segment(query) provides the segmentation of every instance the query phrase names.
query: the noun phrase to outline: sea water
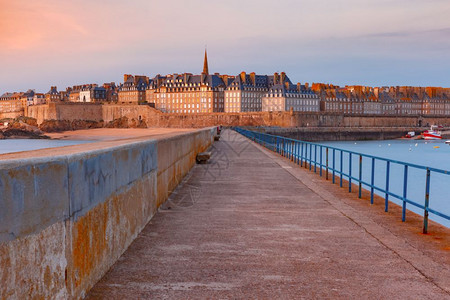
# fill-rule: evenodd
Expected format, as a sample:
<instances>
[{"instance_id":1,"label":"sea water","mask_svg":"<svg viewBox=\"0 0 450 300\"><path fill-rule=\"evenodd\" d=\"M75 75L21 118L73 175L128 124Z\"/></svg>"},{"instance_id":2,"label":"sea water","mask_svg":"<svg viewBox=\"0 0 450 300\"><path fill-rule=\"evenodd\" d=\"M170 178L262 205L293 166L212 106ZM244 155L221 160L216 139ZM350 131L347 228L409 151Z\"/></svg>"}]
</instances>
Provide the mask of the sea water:
<instances>
[{"instance_id":1,"label":"sea water","mask_svg":"<svg viewBox=\"0 0 450 300\"><path fill-rule=\"evenodd\" d=\"M4 140L0 140L0 154L10 153L17 152L35 150L39 149L60 147L80 144L89 143L93 141L68 140L62 140L40 139L6 139Z\"/></svg>"},{"instance_id":2,"label":"sea water","mask_svg":"<svg viewBox=\"0 0 450 300\"><path fill-rule=\"evenodd\" d=\"M443 140L434 141L416 140L386 140L384 141L341 141L319 142L321 144L360 153L439 169L448 170L449 175L431 172L429 207L450 217L450 146L445 144ZM407 198L419 204L424 205L425 201L426 170L408 167ZM396 163L391 163L389 173L390 178L389 191L401 196L403 196L404 166ZM386 162L376 160L374 181L375 185L384 189L386 185ZM371 158L363 157L362 170L362 181L371 183ZM352 177L359 178L359 155L352 155ZM450 221L430 213L429 218L438 222L446 227L450 227ZM349 165L349 154L343 153L343 171L348 175ZM422 215L424 210L407 203L407 209ZM336 159L335 166L339 171L340 165L340 153L336 152ZM389 201L402 205L402 201L389 195ZM329 150L329 165L332 165L331 150ZM384 197L385 193L374 191L379 195ZM370 189L369 186L362 186L366 189ZM325 162L325 156L323 152L323 162Z\"/></svg>"}]
</instances>

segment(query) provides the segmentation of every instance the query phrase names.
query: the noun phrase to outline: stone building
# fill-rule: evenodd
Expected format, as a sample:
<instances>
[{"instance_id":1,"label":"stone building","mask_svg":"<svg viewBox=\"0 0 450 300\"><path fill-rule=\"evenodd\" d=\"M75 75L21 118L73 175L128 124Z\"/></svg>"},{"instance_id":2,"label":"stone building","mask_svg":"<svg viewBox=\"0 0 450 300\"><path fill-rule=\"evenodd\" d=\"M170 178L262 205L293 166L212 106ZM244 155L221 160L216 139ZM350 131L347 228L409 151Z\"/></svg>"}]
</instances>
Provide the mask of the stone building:
<instances>
[{"instance_id":1,"label":"stone building","mask_svg":"<svg viewBox=\"0 0 450 300\"><path fill-rule=\"evenodd\" d=\"M272 76L264 75L257 75L253 72L249 74L245 72L241 72L228 86L225 92L225 112L243 112L262 111L262 98L268 93L270 88L275 84L283 84L286 82L292 84L284 72L280 74L276 73Z\"/></svg>"},{"instance_id":2,"label":"stone building","mask_svg":"<svg viewBox=\"0 0 450 300\"><path fill-rule=\"evenodd\" d=\"M35 91L30 89L24 93L22 94L21 99L20 98L23 107L24 107L28 106L33 105L33 98L35 94Z\"/></svg>"},{"instance_id":3,"label":"stone building","mask_svg":"<svg viewBox=\"0 0 450 300\"><path fill-rule=\"evenodd\" d=\"M94 86L92 87L83 89L79 92L80 102L102 102L106 101L106 89L102 87Z\"/></svg>"},{"instance_id":4,"label":"stone building","mask_svg":"<svg viewBox=\"0 0 450 300\"><path fill-rule=\"evenodd\" d=\"M19 93L15 92L13 93L9 93L7 92L0 96L0 113L19 112L24 110L24 106L22 101L21 100L22 97L24 93Z\"/></svg>"},{"instance_id":5,"label":"stone building","mask_svg":"<svg viewBox=\"0 0 450 300\"><path fill-rule=\"evenodd\" d=\"M103 88L105 88L106 92L106 101L109 102L118 102L118 88L115 83L116 82L113 82L109 83L105 83L103 84Z\"/></svg>"},{"instance_id":6,"label":"stone building","mask_svg":"<svg viewBox=\"0 0 450 300\"><path fill-rule=\"evenodd\" d=\"M262 99L262 111L289 111L318 112L320 109L320 99L316 94L299 83L295 86L291 85L287 82L284 84L276 84L272 86Z\"/></svg>"},{"instance_id":7,"label":"stone building","mask_svg":"<svg viewBox=\"0 0 450 300\"><path fill-rule=\"evenodd\" d=\"M158 75L152 80L146 91L146 99L149 104L154 104L155 108L168 113L175 113L192 114L201 113L224 112L224 93L226 86L225 81L228 81L229 76L221 76L218 74L210 75L209 70L206 50L205 52L203 71L200 75L194 75L190 73L178 74L172 74L164 76Z\"/></svg>"},{"instance_id":8,"label":"stone building","mask_svg":"<svg viewBox=\"0 0 450 300\"><path fill-rule=\"evenodd\" d=\"M147 76L134 75L124 74L124 81L123 85L119 87L118 92L118 102L125 104L141 104L146 102L146 89L150 82Z\"/></svg>"},{"instance_id":9,"label":"stone building","mask_svg":"<svg viewBox=\"0 0 450 300\"><path fill-rule=\"evenodd\" d=\"M60 102L61 100L61 96L59 92L58 93L57 88L56 86L52 86L49 91L45 94L47 104L48 103Z\"/></svg>"},{"instance_id":10,"label":"stone building","mask_svg":"<svg viewBox=\"0 0 450 300\"><path fill-rule=\"evenodd\" d=\"M84 95L86 100L86 97L90 97L90 93L85 92L88 91L98 86L97 84L92 83L90 84L77 85L70 87L66 88L66 92L68 95L68 101L73 102L91 102L89 101L83 101L83 98L80 97L80 94L83 90L84 92L83 96Z\"/></svg>"},{"instance_id":11,"label":"stone building","mask_svg":"<svg viewBox=\"0 0 450 300\"><path fill-rule=\"evenodd\" d=\"M45 94L41 93L35 93L33 97L33 105L39 105L46 104Z\"/></svg>"}]
</instances>

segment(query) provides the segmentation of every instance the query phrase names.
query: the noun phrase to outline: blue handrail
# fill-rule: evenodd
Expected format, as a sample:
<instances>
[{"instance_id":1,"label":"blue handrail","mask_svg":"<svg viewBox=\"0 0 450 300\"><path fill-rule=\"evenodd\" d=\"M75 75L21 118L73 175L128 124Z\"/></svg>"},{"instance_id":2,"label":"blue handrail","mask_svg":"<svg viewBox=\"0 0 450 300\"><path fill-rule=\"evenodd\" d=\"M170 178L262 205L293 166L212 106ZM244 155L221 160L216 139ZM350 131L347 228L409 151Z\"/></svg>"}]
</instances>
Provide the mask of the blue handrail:
<instances>
[{"instance_id":1,"label":"blue handrail","mask_svg":"<svg viewBox=\"0 0 450 300\"><path fill-rule=\"evenodd\" d=\"M281 155L288 158L299 165L317 173L317 168L319 168L319 173L321 177L325 168L326 178L328 179L329 170L332 172L332 182L335 183L335 176L338 175L340 180L340 187L343 187L343 178L347 178L349 192L352 192L352 181L358 182L358 197L361 198L362 188L363 185L370 188L370 200L373 205L374 192L377 191L384 194L385 204L385 211L387 212L389 208L389 197L397 198L402 201L402 221L404 222L406 218L406 203L410 204L423 210L423 232L425 235L428 231L428 217L430 213L450 221L450 216L429 207L430 183L430 179L432 172L442 174L450 175L450 171L390 159L356 152L329 146L263 133L251 131L237 127L233 129L248 138ZM408 198L407 191L408 176L409 172L412 168L426 171L425 190L425 197L423 205ZM397 164L403 166L403 192L401 196L389 190L390 180L390 168L391 164ZM374 181L376 161L382 161L386 163L386 179L384 187L377 186ZM362 180L363 157L371 159L371 175L370 182ZM357 176L352 175L352 156L359 157L359 167ZM348 153L348 173L345 172L343 166L343 157L344 153ZM340 162L339 166L335 165L336 151L340 156ZM332 166L329 165L329 151L332 150ZM324 147L326 152L325 165L323 162L323 151ZM319 147L319 159L317 151Z\"/></svg>"}]
</instances>

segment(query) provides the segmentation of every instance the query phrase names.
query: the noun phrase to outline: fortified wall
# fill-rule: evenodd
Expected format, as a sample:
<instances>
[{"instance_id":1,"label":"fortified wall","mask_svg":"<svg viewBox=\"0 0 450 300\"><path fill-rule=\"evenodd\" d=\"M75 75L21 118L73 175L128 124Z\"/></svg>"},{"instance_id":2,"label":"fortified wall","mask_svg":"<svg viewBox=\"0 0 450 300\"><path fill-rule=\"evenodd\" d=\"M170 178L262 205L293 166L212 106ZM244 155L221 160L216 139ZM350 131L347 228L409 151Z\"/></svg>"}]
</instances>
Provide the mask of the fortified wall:
<instances>
[{"instance_id":1,"label":"fortified wall","mask_svg":"<svg viewBox=\"0 0 450 300\"><path fill-rule=\"evenodd\" d=\"M126 116L130 120L143 120L150 127L191 128L200 128L219 125L228 126L250 126L283 127L339 127L343 128L354 127L417 127L420 121L422 125L431 124L450 126L450 118L427 116L391 116L369 115L347 115L339 113L309 112L263 112L229 113L183 114L164 113L147 105L84 104L72 103L57 104L53 104L28 107L26 115L37 119L40 125L45 119L64 120L84 120L109 122Z\"/></svg>"},{"instance_id":2,"label":"fortified wall","mask_svg":"<svg viewBox=\"0 0 450 300\"><path fill-rule=\"evenodd\" d=\"M3 119L9 118L13 119L24 115L23 111L21 110L22 111L10 112L0 112L0 120Z\"/></svg>"},{"instance_id":3,"label":"fortified wall","mask_svg":"<svg viewBox=\"0 0 450 300\"><path fill-rule=\"evenodd\" d=\"M214 138L215 128L209 128L155 140L141 139L103 142L60 148L58 154L45 155L45 150L36 150L36 154L43 153L42 157L0 161L0 238L0 299L55 299L82 298L91 287L100 279L127 248L194 164L196 155L210 146Z\"/></svg>"}]
</instances>

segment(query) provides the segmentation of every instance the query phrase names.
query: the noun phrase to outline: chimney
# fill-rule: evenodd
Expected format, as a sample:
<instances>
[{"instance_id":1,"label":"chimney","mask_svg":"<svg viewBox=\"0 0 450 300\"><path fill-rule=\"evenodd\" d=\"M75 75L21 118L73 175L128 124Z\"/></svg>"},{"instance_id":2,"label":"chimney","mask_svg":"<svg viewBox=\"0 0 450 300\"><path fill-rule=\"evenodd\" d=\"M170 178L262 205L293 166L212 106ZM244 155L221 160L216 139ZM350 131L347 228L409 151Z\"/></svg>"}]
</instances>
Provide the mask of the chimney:
<instances>
[{"instance_id":1,"label":"chimney","mask_svg":"<svg viewBox=\"0 0 450 300\"><path fill-rule=\"evenodd\" d=\"M124 81L125 83L128 79L128 78L132 76L133 75L128 74L124 74Z\"/></svg>"},{"instance_id":2,"label":"chimney","mask_svg":"<svg viewBox=\"0 0 450 300\"><path fill-rule=\"evenodd\" d=\"M284 82L286 77L286 73L285 72L281 72L281 82L279 83L283 83Z\"/></svg>"},{"instance_id":3,"label":"chimney","mask_svg":"<svg viewBox=\"0 0 450 300\"><path fill-rule=\"evenodd\" d=\"M256 86L256 77L255 72L251 72L253 73L250 73L250 78L253 85Z\"/></svg>"},{"instance_id":4,"label":"chimney","mask_svg":"<svg viewBox=\"0 0 450 300\"><path fill-rule=\"evenodd\" d=\"M278 84L279 82L279 75L276 71L274 74L274 84Z\"/></svg>"},{"instance_id":5,"label":"chimney","mask_svg":"<svg viewBox=\"0 0 450 300\"><path fill-rule=\"evenodd\" d=\"M299 81L297 84L297 91L300 92L301 92L301 84Z\"/></svg>"},{"instance_id":6,"label":"chimney","mask_svg":"<svg viewBox=\"0 0 450 300\"><path fill-rule=\"evenodd\" d=\"M246 71L245 73L244 71L240 73L241 80L244 84L246 81Z\"/></svg>"},{"instance_id":7,"label":"chimney","mask_svg":"<svg viewBox=\"0 0 450 300\"><path fill-rule=\"evenodd\" d=\"M222 75L221 78L223 81L226 87L227 85L228 87L228 76L226 75Z\"/></svg>"}]
</instances>

